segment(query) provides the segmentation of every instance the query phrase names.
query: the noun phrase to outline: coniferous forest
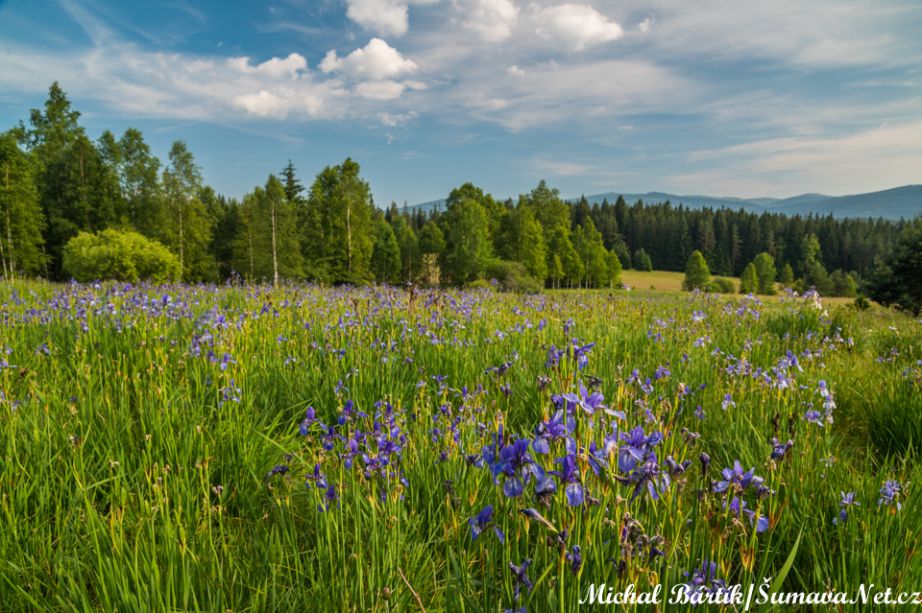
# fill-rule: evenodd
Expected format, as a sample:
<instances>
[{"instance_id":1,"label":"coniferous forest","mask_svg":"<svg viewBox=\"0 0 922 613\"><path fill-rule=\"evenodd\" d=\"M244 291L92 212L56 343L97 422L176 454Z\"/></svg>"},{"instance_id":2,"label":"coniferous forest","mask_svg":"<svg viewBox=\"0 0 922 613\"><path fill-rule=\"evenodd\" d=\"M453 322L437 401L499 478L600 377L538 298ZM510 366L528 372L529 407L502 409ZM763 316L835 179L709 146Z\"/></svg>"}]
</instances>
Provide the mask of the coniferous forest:
<instances>
[{"instance_id":1,"label":"coniferous forest","mask_svg":"<svg viewBox=\"0 0 922 613\"><path fill-rule=\"evenodd\" d=\"M32 109L27 119L0 136L0 257L3 276L34 276L54 280L109 278L224 282L229 279L272 282L303 280L325 283L406 283L463 285L495 279L515 288L606 287L617 284L621 268L683 271L693 251L700 251L713 275L743 276L748 265L768 258L782 284L817 288L822 294L849 294L872 274L910 222L774 214L725 209L687 209L679 203L608 202L592 205L584 198L569 203L543 181L518 199L499 200L469 182L451 191L440 210L378 208L358 163L351 159L323 169L309 179L290 161L240 200L224 197L205 184L193 153L181 139L173 143L166 160L157 159L139 130L129 129L119 136L106 131L93 141L65 93L55 82L42 109ZM99 255L114 245L143 250L142 262L123 267L117 255Z\"/></svg>"}]
</instances>

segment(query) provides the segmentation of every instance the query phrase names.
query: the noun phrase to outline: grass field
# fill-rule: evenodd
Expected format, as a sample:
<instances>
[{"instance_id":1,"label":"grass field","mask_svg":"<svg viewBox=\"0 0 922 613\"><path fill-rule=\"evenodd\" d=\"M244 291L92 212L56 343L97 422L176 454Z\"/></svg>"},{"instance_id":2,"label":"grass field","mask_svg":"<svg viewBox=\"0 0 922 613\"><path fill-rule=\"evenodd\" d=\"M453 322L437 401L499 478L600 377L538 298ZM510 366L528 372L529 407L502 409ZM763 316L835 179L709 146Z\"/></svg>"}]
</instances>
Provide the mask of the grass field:
<instances>
[{"instance_id":1,"label":"grass field","mask_svg":"<svg viewBox=\"0 0 922 613\"><path fill-rule=\"evenodd\" d=\"M655 295L661 293L681 292L685 273L665 271L639 271L630 269L622 271L621 276L622 283L633 291L638 291L646 295ZM835 297L827 297L822 300L828 305L842 306L853 302L853 298ZM784 289L779 289L777 294L770 296L759 296L760 300L769 302L784 299ZM732 281L738 289L740 281L738 277L721 277Z\"/></svg>"},{"instance_id":2,"label":"grass field","mask_svg":"<svg viewBox=\"0 0 922 613\"><path fill-rule=\"evenodd\" d=\"M188 286L156 287L11 284L0 286L0 591L0 610L425 611L573 611L592 583L642 591L660 584L666 594L682 583L701 596L735 584L803 592L856 592L860 584L911 592L922 588L922 467L922 329L919 321L886 310L816 309L810 301L641 291L642 284L667 290L667 273L652 273L650 285L626 271L637 292L554 292L538 296L452 291ZM858 602L836 610L871 610Z\"/></svg>"}]
</instances>

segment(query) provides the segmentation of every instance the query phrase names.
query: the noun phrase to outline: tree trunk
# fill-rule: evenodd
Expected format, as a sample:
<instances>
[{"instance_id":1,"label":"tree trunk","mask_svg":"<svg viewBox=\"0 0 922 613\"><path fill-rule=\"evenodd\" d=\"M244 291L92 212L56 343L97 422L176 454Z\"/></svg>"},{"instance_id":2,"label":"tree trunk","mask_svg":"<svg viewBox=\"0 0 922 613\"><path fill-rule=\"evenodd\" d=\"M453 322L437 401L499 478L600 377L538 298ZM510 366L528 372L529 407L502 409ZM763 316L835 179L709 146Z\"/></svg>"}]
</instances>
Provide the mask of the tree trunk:
<instances>
[{"instance_id":1,"label":"tree trunk","mask_svg":"<svg viewBox=\"0 0 922 613\"><path fill-rule=\"evenodd\" d=\"M179 218L179 253L180 275L180 279L184 279L184 238L183 215L183 207L180 203Z\"/></svg>"},{"instance_id":2,"label":"tree trunk","mask_svg":"<svg viewBox=\"0 0 922 613\"><path fill-rule=\"evenodd\" d=\"M276 238L277 224L276 218L277 214L277 206L274 202L271 206L271 234L272 246L273 268L273 283L274 287L278 287L279 283L279 279L277 253L277 242Z\"/></svg>"}]
</instances>

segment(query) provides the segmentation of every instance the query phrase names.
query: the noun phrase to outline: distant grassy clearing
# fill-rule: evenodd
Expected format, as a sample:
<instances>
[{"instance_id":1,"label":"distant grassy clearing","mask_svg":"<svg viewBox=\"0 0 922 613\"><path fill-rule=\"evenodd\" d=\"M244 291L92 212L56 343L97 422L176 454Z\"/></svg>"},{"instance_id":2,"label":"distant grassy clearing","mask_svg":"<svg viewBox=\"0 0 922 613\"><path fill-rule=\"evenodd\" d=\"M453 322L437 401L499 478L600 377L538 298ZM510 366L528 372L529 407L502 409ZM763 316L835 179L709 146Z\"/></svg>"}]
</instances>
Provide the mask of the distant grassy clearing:
<instances>
[{"instance_id":1,"label":"distant grassy clearing","mask_svg":"<svg viewBox=\"0 0 922 613\"><path fill-rule=\"evenodd\" d=\"M684 278L684 273L667 271L650 271L624 270L621 274L622 283L630 289L639 291L648 290L660 292L681 292ZM823 304L838 305L850 304L854 299L841 297L827 297L822 297ZM772 300L783 294L783 290L779 290L779 294L775 296L769 296L759 295L760 299ZM731 279L738 288L740 281L738 277L723 276L722 278Z\"/></svg>"}]
</instances>

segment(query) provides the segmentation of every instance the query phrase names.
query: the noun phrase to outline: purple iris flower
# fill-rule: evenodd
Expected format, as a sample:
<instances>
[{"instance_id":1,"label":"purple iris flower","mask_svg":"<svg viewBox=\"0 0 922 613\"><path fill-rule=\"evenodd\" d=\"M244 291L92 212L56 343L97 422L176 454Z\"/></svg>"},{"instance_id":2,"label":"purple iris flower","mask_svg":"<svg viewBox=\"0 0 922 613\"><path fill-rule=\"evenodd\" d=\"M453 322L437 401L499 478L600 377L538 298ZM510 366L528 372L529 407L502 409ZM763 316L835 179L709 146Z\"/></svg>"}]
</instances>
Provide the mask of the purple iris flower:
<instances>
[{"instance_id":1,"label":"purple iris flower","mask_svg":"<svg viewBox=\"0 0 922 613\"><path fill-rule=\"evenodd\" d=\"M736 496L734 496L729 503L730 512L738 517L746 515L750 521L750 524L755 526L756 534L761 533L767 530L769 526L768 518L760 515L757 516L755 512L747 508L747 502Z\"/></svg>"},{"instance_id":2,"label":"purple iris flower","mask_svg":"<svg viewBox=\"0 0 922 613\"><path fill-rule=\"evenodd\" d=\"M579 370L583 370L588 364L588 354L595 345L594 342L580 346L578 341L574 339L573 344L573 356L577 361L577 366Z\"/></svg>"},{"instance_id":3,"label":"purple iris flower","mask_svg":"<svg viewBox=\"0 0 922 613\"><path fill-rule=\"evenodd\" d=\"M525 587L529 593L533 590L534 585L527 575L527 569L533 560L530 559L525 559L518 566L510 562L509 567L515 580L514 599L517 601L520 595L522 587Z\"/></svg>"},{"instance_id":4,"label":"purple iris flower","mask_svg":"<svg viewBox=\"0 0 922 613\"><path fill-rule=\"evenodd\" d=\"M472 541L476 541L482 532L488 527L492 525L494 532L501 543L504 543L504 534L502 530L493 523L493 509L492 505L488 505L476 515L468 519L472 534Z\"/></svg>"},{"instance_id":5,"label":"purple iris flower","mask_svg":"<svg viewBox=\"0 0 922 613\"><path fill-rule=\"evenodd\" d=\"M839 504L840 510L837 518L833 518L833 524L844 523L848 518L847 510L849 506L860 506L859 502L855 501L855 492L844 493L846 492L840 492L841 499Z\"/></svg>"},{"instance_id":6,"label":"purple iris flower","mask_svg":"<svg viewBox=\"0 0 922 613\"><path fill-rule=\"evenodd\" d=\"M574 454L567 454L567 455L557 459L556 463L560 465L560 470L552 471L552 474L556 475L565 486L565 495L570 506L579 506L583 504L585 500L585 493L580 480L580 472Z\"/></svg>"},{"instance_id":7,"label":"purple iris flower","mask_svg":"<svg viewBox=\"0 0 922 613\"><path fill-rule=\"evenodd\" d=\"M901 489L901 485L898 481L892 480L887 480L881 488L879 492L880 496L878 502L878 506L884 505L887 506L892 506L895 502L896 509L901 510L901 503L896 499L899 497Z\"/></svg>"},{"instance_id":8,"label":"purple iris flower","mask_svg":"<svg viewBox=\"0 0 922 613\"><path fill-rule=\"evenodd\" d=\"M503 487L504 496L511 498L521 496L524 491L524 483L521 476L526 473L525 468L534 463L528 451L530 440L525 438L520 438L501 448L495 462L491 463L491 471L495 479L501 474L505 476ZM487 457L487 448L484 448L484 457Z\"/></svg>"},{"instance_id":9,"label":"purple iris flower","mask_svg":"<svg viewBox=\"0 0 922 613\"><path fill-rule=\"evenodd\" d=\"M583 560L581 554L581 549L579 545L573 545L570 552L566 553L566 559L570 566L571 571L575 574L577 574L582 566Z\"/></svg>"},{"instance_id":10,"label":"purple iris flower","mask_svg":"<svg viewBox=\"0 0 922 613\"><path fill-rule=\"evenodd\" d=\"M657 445L662 441L663 437L661 433L655 432L647 436L641 426L638 426L629 432L622 432L620 436L623 443L619 450L618 467L621 472L627 473L633 470L637 463L643 460L651 448Z\"/></svg>"},{"instance_id":11,"label":"purple iris flower","mask_svg":"<svg viewBox=\"0 0 922 613\"><path fill-rule=\"evenodd\" d=\"M740 463L737 459L732 468L725 468L722 472L723 480L717 482L714 486L714 491L719 493L727 490L731 488L735 491L742 491L751 486L758 491L762 489L764 480L760 477L754 475L754 467L748 471L744 471Z\"/></svg>"},{"instance_id":12,"label":"purple iris flower","mask_svg":"<svg viewBox=\"0 0 922 613\"><path fill-rule=\"evenodd\" d=\"M535 436L532 447L536 453L548 454L550 450L549 442L568 437L574 426L564 423L564 414L562 410L557 410L550 419L540 422L535 429Z\"/></svg>"}]
</instances>

